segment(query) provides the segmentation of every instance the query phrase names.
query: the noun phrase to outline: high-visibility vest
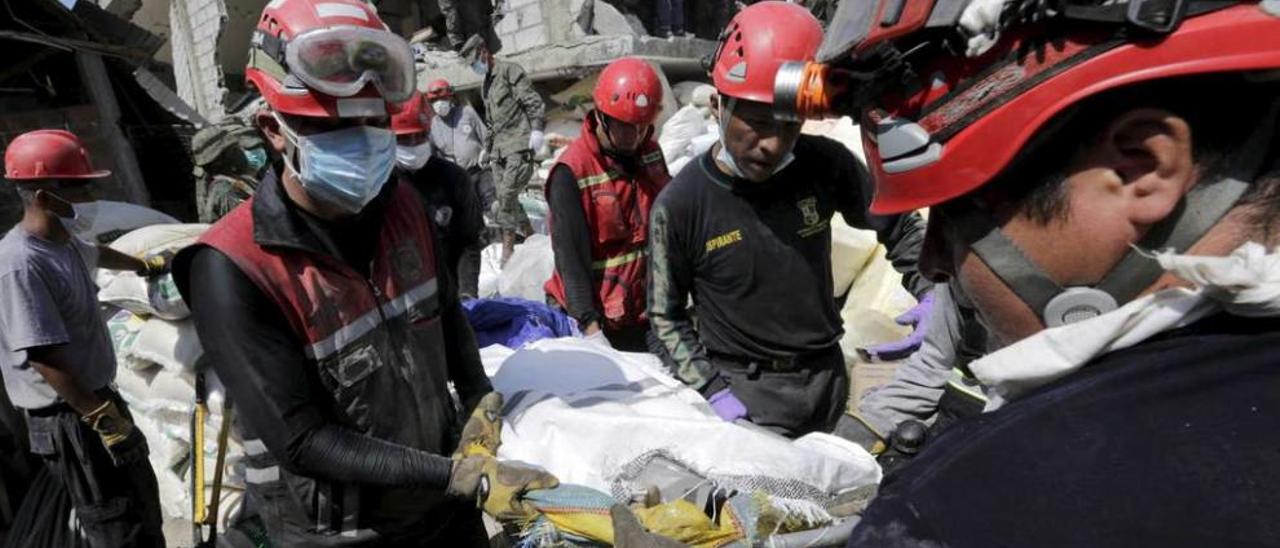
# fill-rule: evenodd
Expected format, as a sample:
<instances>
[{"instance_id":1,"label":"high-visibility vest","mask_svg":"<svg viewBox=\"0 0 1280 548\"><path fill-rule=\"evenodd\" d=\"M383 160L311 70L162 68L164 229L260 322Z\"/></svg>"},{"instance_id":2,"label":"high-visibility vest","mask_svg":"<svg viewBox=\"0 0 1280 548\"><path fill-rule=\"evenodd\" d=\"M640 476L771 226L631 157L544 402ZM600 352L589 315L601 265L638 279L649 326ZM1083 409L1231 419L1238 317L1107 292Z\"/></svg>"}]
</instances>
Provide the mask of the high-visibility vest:
<instances>
[{"instance_id":1,"label":"high-visibility vest","mask_svg":"<svg viewBox=\"0 0 1280 548\"><path fill-rule=\"evenodd\" d=\"M670 180L663 154L655 141L647 139L637 152L639 161L636 173L625 173L614 161L604 154L596 137L594 117L588 117L583 125L581 136L567 147L556 163L570 169L576 181L591 237L591 264L597 306L607 327L642 325L645 321L649 214L654 201L661 190ZM557 270L543 287L562 306L568 309L563 281ZM549 222L554 223L555 211L549 211Z\"/></svg>"}]
</instances>

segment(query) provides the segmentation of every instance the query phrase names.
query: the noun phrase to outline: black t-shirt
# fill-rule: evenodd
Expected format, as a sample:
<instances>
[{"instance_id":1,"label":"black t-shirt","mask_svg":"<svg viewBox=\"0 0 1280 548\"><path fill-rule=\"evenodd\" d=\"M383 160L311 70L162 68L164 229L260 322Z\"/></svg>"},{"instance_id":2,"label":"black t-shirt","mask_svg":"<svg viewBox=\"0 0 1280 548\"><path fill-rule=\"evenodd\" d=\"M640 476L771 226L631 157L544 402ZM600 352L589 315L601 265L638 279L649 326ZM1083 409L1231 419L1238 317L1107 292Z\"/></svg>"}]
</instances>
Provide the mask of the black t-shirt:
<instances>
[{"instance_id":1,"label":"black t-shirt","mask_svg":"<svg viewBox=\"0 0 1280 548\"><path fill-rule=\"evenodd\" d=\"M1089 366L995 411L956 423L901 470L885 479L848 545L876 547L1105 546L1280 546L1280 357L1280 319L1239 317L1221 314L1098 359Z\"/></svg>"},{"instance_id":2,"label":"black t-shirt","mask_svg":"<svg viewBox=\"0 0 1280 548\"><path fill-rule=\"evenodd\" d=\"M481 203L475 184L464 169L449 160L433 155L424 166L409 176L414 187L422 196L438 240L444 243L444 255L448 257L451 272L456 272L461 256L467 248L480 245L483 241L485 228Z\"/></svg>"},{"instance_id":3,"label":"black t-shirt","mask_svg":"<svg viewBox=\"0 0 1280 548\"><path fill-rule=\"evenodd\" d=\"M651 218L650 315L655 331L676 360L678 377L699 388L711 380L705 369L706 351L758 359L785 358L824 349L838 342L844 330L833 295L830 218L838 211L852 227L875 230L895 267L904 274L904 285L918 295L931 286L915 272L925 225L918 214L879 216L868 213L873 190L865 167L842 145L825 137L801 136L794 149L795 161L765 183L753 183L722 174L709 151L687 167L658 195ZM691 293L699 321L696 330L683 311Z\"/></svg>"}]
</instances>

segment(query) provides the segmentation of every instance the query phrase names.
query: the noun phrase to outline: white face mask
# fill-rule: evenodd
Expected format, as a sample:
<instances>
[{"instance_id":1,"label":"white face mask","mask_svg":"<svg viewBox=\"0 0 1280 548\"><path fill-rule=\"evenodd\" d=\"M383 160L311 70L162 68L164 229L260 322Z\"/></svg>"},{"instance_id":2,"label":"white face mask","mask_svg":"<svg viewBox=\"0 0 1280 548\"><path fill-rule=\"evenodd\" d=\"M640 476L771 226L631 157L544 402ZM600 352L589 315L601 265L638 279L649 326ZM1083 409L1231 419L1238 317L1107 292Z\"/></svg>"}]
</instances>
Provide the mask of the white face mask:
<instances>
[{"instance_id":1,"label":"white face mask","mask_svg":"<svg viewBox=\"0 0 1280 548\"><path fill-rule=\"evenodd\" d=\"M405 146L397 145L396 150L396 161L399 166L411 172L421 169L430 159L432 152L432 146L430 142L425 142L415 146Z\"/></svg>"},{"instance_id":2,"label":"white face mask","mask_svg":"<svg viewBox=\"0 0 1280 548\"><path fill-rule=\"evenodd\" d=\"M472 70L477 73L482 75L487 74L488 70L488 64L482 61L477 61L471 64Z\"/></svg>"},{"instance_id":3,"label":"white face mask","mask_svg":"<svg viewBox=\"0 0 1280 548\"><path fill-rule=\"evenodd\" d=\"M432 110L440 117L447 117L451 112L453 107L452 102L446 99L443 99L432 102Z\"/></svg>"}]
</instances>

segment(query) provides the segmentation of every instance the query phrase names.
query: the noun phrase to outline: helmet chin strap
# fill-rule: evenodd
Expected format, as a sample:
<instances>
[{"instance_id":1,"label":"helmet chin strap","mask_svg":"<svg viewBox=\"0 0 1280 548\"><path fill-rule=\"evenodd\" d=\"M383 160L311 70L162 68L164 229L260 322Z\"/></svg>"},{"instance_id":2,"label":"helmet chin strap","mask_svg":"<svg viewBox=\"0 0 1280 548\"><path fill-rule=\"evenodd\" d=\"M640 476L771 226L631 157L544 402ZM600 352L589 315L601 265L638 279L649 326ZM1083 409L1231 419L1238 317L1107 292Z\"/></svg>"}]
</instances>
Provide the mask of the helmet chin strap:
<instances>
[{"instance_id":1,"label":"helmet chin strap","mask_svg":"<svg viewBox=\"0 0 1280 548\"><path fill-rule=\"evenodd\" d=\"M1144 250L1171 250L1177 253L1184 253L1226 215L1248 190L1252 181L1264 172L1272 146L1280 100L1275 100L1267 111L1267 115L1230 162L1234 169L1217 182L1197 185L1185 196L1171 215L1156 225L1095 285L1063 287L1051 278L1005 235L987 212L972 208L955 221L975 255L1050 327L1083 321L1111 311L1133 299L1154 283L1164 273L1159 264L1144 254Z\"/></svg>"},{"instance_id":2,"label":"helmet chin strap","mask_svg":"<svg viewBox=\"0 0 1280 548\"><path fill-rule=\"evenodd\" d=\"M1164 273L1158 263L1142 254L1141 249L1171 249L1182 254L1220 220L1249 188L1249 183L1229 177L1219 182L1192 190L1169 218L1155 226L1096 285L1063 287L1051 278L1001 231L989 214L973 209L955 222L962 227L971 250L1025 303L1042 319L1047 327L1056 327L1092 318L1116 309L1120 304L1130 301L1156 281Z\"/></svg>"}]
</instances>

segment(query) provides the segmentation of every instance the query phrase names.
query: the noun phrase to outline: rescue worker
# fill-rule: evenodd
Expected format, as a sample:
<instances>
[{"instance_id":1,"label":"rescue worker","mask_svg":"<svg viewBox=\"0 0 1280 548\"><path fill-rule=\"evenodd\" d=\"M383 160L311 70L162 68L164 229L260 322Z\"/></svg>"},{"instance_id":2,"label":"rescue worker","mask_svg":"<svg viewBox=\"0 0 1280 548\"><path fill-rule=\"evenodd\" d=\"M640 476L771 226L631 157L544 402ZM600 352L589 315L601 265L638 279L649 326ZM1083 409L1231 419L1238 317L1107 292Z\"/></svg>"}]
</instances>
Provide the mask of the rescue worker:
<instances>
[{"instance_id":1,"label":"rescue worker","mask_svg":"<svg viewBox=\"0 0 1280 548\"><path fill-rule=\"evenodd\" d=\"M474 71L484 76L482 95L489 127L488 133L487 156L493 170L497 193L494 216L494 223L499 230L502 244L501 264L505 265L512 255L517 238L530 236L533 232L528 216L519 202L519 197L526 187L535 169L534 155L545 145L544 126L544 103L519 65L497 60L483 39L478 35L472 35L459 53Z\"/></svg>"},{"instance_id":2,"label":"rescue worker","mask_svg":"<svg viewBox=\"0 0 1280 548\"><path fill-rule=\"evenodd\" d=\"M479 197L474 184L462 168L434 153L433 143L428 139L434 124L424 96L415 90L413 98L399 106L391 119L392 130L397 134L396 161L426 202L427 213L444 245L451 273L457 274L459 298L464 299L476 298L480 265L480 252L484 245L485 226Z\"/></svg>"},{"instance_id":3,"label":"rescue worker","mask_svg":"<svg viewBox=\"0 0 1280 548\"><path fill-rule=\"evenodd\" d=\"M279 0L265 6L253 39L245 78L268 104L255 120L273 150L283 158L283 171L268 171L252 199L213 226L197 244L178 254L175 274L210 362L237 408L237 423L245 448L246 509L260 520L273 544L283 546L385 546L488 545L477 507L508 519L530 515L521 498L523 491L555 485L555 479L541 471L453 451L459 441L454 428L460 421L447 385L452 382L465 409L473 408L491 388L480 364L475 340L456 298L444 253L439 249L420 194L394 173L396 149L388 118L390 104L409 100L414 92L414 69L409 45L386 28L371 7L360 0Z\"/></svg>"},{"instance_id":4,"label":"rescue worker","mask_svg":"<svg viewBox=\"0 0 1280 548\"><path fill-rule=\"evenodd\" d=\"M126 404L113 388L117 365L113 346L100 310L94 278L97 267L133 271L146 276L160 275L165 269L162 258L143 260L84 240L83 234L93 223L92 183L110 175L110 171L94 170L79 137L65 130L37 130L15 137L4 153L5 178L16 186L24 208L23 219L0 240L0 368L9 400L24 412L30 452L39 456L69 494L80 540L94 548L129 546L164 546L157 481L149 463L147 440L133 422ZM39 530L67 527L72 515L49 515L56 523L28 523L34 530L10 530L8 540L12 546L30 546ZM46 498L32 496L25 501L45 512ZM35 515L36 510L19 510L21 514Z\"/></svg>"},{"instance_id":5,"label":"rescue worker","mask_svg":"<svg viewBox=\"0 0 1280 548\"><path fill-rule=\"evenodd\" d=\"M968 364L989 395L986 414L955 424L883 484L852 535L850 546L1280 546L1280 470L1277 466L1280 378L1275 349L1280 342L1280 255L1280 166L1276 162L1280 57L1280 17L1266 2L1191 2L1172 4L1012 2L999 15L976 3L958 6L911 0L899 9L909 15L886 23L879 15L886 3L846 12L834 23L823 55L837 63L804 67L804 75L860 73L857 86L829 95L806 86L788 95L802 98L808 115L831 108L864 114L862 130L877 188L873 211L884 214L931 208L921 269L929 278L949 280L953 294L971 304L1000 349Z\"/></svg>"},{"instance_id":6,"label":"rescue worker","mask_svg":"<svg viewBox=\"0 0 1280 548\"><path fill-rule=\"evenodd\" d=\"M476 111L468 104L458 102L451 84L447 80L441 79L429 83L425 96L436 116L431 125L430 136L434 153L464 168L473 181L481 201L482 211L489 212L496 200L493 175L485 166L485 149L488 136L486 126Z\"/></svg>"},{"instance_id":7,"label":"rescue worker","mask_svg":"<svg viewBox=\"0 0 1280 548\"><path fill-rule=\"evenodd\" d=\"M967 367L969 363L987 353L989 339L971 307L957 304L948 284L937 284L931 294L935 297L935 311L919 330L924 335L920 347L896 368L890 381L863 394L856 411L841 418L834 433L861 445L875 456L887 449L898 426L909 420L930 421L928 436L932 438L959 419L980 414L987 402L981 387Z\"/></svg>"},{"instance_id":8,"label":"rescue worker","mask_svg":"<svg viewBox=\"0 0 1280 548\"><path fill-rule=\"evenodd\" d=\"M803 7L773 0L745 8L726 27L711 74L719 95L720 142L685 169L662 191L653 207L650 232L651 253L648 315L653 329L675 362L675 375L701 393L724 420L745 419L791 437L815 431L830 432L845 410L850 386L839 341L843 331L832 288L830 218L839 211L851 226L875 230L906 287L921 298L931 285L917 275L915 263L923 237L923 221L915 213L882 217L866 212L871 198L870 181L863 167L843 145L829 139L800 135L800 124L774 121L772 110L774 73L782 62L812 59L822 38L821 26ZM691 293L698 324L685 311Z\"/></svg>"},{"instance_id":9,"label":"rescue worker","mask_svg":"<svg viewBox=\"0 0 1280 548\"><path fill-rule=\"evenodd\" d=\"M196 179L196 203L199 222L212 224L253 195L257 181L268 160L265 146L256 130L235 120L201 128L191 140L192 157L195 164L194 175Z\"/></svg>"},{"instance_id":10,"label":"rescue worker","mask_svg":"<svg viewBox=\"0 0 1280 548\"><path fill-rule=\"evenodd\" d=\"M548 178L546 189L552 246L555 256L555 270L544 286L550 298L575 319L586 336L602 331L612 346L625 351L647 352L648 321L645 317L649 212L655 198L670 179L662 152L656 142L654 123L661 109L663 91L658 75L648 63L638 58L623 58L608 65L600 74L593 93L595 107L584 120L580 137L572 142L559 157Z\"/></svg>"}]
</instances>

